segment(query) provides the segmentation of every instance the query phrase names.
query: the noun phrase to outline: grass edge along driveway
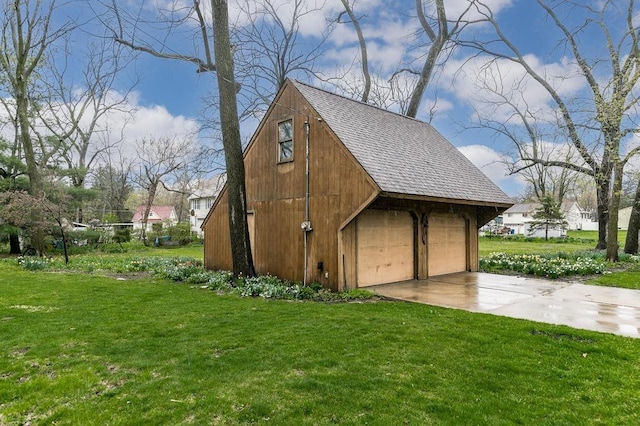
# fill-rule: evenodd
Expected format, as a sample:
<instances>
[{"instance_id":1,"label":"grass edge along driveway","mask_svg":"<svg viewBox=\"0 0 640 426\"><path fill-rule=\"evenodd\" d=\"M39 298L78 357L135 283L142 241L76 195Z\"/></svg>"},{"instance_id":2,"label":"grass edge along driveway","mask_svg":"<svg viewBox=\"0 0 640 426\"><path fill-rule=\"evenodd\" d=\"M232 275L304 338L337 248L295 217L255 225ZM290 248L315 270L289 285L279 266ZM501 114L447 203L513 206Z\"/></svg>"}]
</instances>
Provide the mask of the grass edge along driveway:
<instances>
[{"instance_id":1,"label":"grass edge along driveway","mask_svg":"<svg viewBox=\"0 0 640 426\"><path fill-rule=\"evenodd\" d=\"M307 303L220 296L211 291L149 278L125 281L90 275L24 271L8 264L0 264L0 348L5 355L0 360L0 424L449 424L584 424L593 423L636 424L640 419L640 340L500 317L398 302L356 303Z\"/></svg>"}]
</instances>

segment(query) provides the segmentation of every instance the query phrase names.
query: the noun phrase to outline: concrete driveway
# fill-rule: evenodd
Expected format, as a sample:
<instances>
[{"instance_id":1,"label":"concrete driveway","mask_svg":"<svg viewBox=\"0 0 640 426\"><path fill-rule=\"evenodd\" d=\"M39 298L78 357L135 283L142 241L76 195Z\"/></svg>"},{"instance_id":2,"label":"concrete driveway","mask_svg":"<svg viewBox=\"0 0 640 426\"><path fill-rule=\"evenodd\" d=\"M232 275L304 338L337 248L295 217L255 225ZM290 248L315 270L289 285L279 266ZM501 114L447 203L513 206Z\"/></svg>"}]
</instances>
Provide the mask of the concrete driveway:
<instances>
[{"instance_id":1,"label":"concrete driveway","mask_svg":"<svg viewBox=\"0 0 640 426\"><path fill-rule=\"evenodd\" d=\"M592 286L576 283L482 273L462 273L441 276L421 281L411 281L368 287L372 292L393 299L498 315L609 333L638 338L640 337L640 290L632 290L607 287Z\"/></svg>"}]
</instances>

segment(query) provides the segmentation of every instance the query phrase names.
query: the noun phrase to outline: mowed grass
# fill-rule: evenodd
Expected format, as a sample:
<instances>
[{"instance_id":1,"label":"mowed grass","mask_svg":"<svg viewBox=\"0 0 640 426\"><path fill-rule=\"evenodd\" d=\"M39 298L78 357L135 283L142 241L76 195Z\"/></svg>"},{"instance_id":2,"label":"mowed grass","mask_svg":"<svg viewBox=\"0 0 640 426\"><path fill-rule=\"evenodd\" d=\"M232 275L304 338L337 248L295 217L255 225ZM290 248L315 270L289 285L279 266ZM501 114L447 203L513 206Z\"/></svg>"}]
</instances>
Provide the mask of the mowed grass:
<instances>
[{"instance_id":1,"label":"mowed grass","mask_svg":"<svg viewBox=\"0 0 640 426\"><path fill-rule=\"evenodd\" d=\"M556 239L549 239L547 242L542 239L538 239L534 241L525 241L506 238L479 238L479 255L482 257L494 252L504 252L510 254L553 254L561 252L567 253L592 250L595 248L597 241L597 231L568 231L568 241ZM626 231L619 231L618 236L619 245L623 248L626 237Z\"/></svg>"},{"instance_id":2,"label":"mowed grass","mask_svg":"<svg viewBox=\"0 0 640 426\"><path fill-rule=\"evenodd\" d=\"M502 252L510 254L550 254L582 252L594 250L598 235L597 231L568 231L568 241L554 239L547 241L541 240L527 241L504 238L479 238L479 252L481 257L486 256L494 252ZM633 289L640 289L640 267L636 264L621 264L612 264L608 274L587 280L586 284ZM618 231L619 246L623 248L626 238L626 231Z\"/></svg>"},{"instance_id":3,"label":"mowed grass","mask_svg":"<svg viewBox=\"0 0 640 426\"><path fill-rule=\"evenodd\" d=\"M102 276L24 271L7 261L0 263L0 424L234 424L276 424L280 425L365 424L638 424L640 417L640 340L493 316L398 302L354 303L302 303L220 296L210 291L148 278L124 281Z\"/></svg>"}]
</instances>

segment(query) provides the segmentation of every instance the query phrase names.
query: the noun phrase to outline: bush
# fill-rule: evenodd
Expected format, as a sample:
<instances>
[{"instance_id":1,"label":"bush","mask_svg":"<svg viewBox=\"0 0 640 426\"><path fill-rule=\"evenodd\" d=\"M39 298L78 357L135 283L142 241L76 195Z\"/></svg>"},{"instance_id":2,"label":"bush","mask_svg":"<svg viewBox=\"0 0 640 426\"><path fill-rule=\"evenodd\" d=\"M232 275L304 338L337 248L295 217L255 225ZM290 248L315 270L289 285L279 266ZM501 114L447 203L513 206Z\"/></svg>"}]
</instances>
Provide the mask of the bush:
<instances>
[{"instance_id":1,"label":"bush","mask_svg":"<svg viewBox=\"0 0 640 426\"><path fill-rule=\"evenodd\" d=\"M148 235L149 242L158 239L158 245L184 245L189 244L192 240L190 232L190 223L179 223L178 225L163 228L157 231L156 230ZM168 240L170 243L166 242L162 237L169 237Z\"/></svg>"},{"instance_id":2,"label":"bush","mask_svg":"<svg viewBox=\"0 0 640 426\"><path fill-rule=\"evenodd\" d=\"M131 229L129 228L118 228L114 230L114 234L111 240L115 243L123 243L130 242L131 240Z\"/></svg>"},{"instance_id":3,"label":"bush","mask_svg":"<svg viewBox=\"0 0 640 426\"><path fill-rule=\"evenodd\" d=\"M128 250L120 244L115 244L111 243L113 244L106 244L100 247L100 251L106 253L124 253Z\"/></svg>"}]
</instances>

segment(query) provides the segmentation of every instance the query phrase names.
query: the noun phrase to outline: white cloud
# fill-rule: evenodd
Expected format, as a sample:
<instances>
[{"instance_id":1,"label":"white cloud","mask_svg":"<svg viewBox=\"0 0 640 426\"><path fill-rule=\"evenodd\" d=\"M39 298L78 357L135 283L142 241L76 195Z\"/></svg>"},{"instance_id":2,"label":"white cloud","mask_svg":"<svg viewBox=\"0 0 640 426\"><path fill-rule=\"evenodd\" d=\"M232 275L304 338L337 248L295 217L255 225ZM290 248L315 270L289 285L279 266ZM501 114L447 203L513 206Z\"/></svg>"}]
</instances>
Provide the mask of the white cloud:
<instances>
[{"instance_id":1,"label":"white cloud","mask_svg":"<svg viewBox=\"0 0 640 426\"><path fill-rule=\"evenodd\" d=\"M445 0L445 6L446 12L449 19L456 19L465 13L465 18L470 21L480 19L483 17L476 11L478 10L474 7L469 8L470 0ZM494 14L497 14L503 10L511 6L513 2L512 0L487 0L483 2Z\"/></svg>"},{"instance_id":2,"label":"white cloud","mask_svg":"<svg viewBox=\"0 0 640 426\"><path fill-rule=\"evenodd\" d=\"M110 103L121 102L117 109L110 111L98 120L92 140L92 147L102 146L106 143L120 145L126 156L133 158L135 142L143 138L184 137L191 137L198 134L199 126L197 121L189 117L171 114L164 105L141 105L140 96L137 92L130 93L126 100L120 92L112 91L108 97ZM12 126L6 124L2 129L0 134L9 140L13 140L14 135ZM0 123L7 116L6 111L0 110ZM87 118L81 122L81 126L88 127ZM86 117L92 116L92 111L87 111Z\"/></svg>"},{"instance_id":3,"label":"white cloud","mask_svg":"<svg viewBox=\"0 0 640 426\"><path fill-rule=\"evenodd\" d=\"M505 156L487 146L475 144L458 147L458 150L466 157L499 187L506 193L510 195L514 195L523 189L524 185L521 179L517 176L510 176L505 161Z\"/></svg>"},{"instance_id":4,"label":"white cloud","mask_svg":"<svg viewBox=\"0 0 640 426\"><path fill-rule=\"evenodd\" d=\"M482 116L489 116L493 119L507 121L512 117L513 109L504 102L503 96L523 110L535 114L538 119L554 120L557 106L548 92L542 85L529 76L522 66L508 59L493 60L480 57L448 60L444 68L442 81L452 81L448 89L460 100L470 105ZM561 96L567 99L575 96L587 85L576 64L564 58L557 62L545 63L534 55L526 55L525 59L535 71L543 77L557 92Z\"/></svg>"}]
</instances>

